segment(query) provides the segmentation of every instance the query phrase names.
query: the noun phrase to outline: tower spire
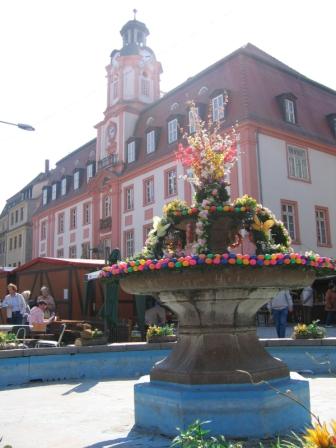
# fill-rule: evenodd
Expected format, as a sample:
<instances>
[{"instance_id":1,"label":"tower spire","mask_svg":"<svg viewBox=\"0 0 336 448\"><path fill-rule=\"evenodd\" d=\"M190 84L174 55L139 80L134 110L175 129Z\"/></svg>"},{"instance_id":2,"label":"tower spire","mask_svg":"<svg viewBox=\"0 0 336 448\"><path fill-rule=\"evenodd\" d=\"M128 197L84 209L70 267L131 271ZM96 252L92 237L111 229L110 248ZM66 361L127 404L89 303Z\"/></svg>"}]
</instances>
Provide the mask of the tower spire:
<instances>
[{"instance_id":1,"label":"tower spire","mask_svg":"<svg viewBox=\"0 0 336 448\"><path fill-rule=\"evenodd\" d=\"M138 9L133 9L134 19L135 21L136 19L136 15L138 11L136 10Z\"/></svg>"}]
</instances>

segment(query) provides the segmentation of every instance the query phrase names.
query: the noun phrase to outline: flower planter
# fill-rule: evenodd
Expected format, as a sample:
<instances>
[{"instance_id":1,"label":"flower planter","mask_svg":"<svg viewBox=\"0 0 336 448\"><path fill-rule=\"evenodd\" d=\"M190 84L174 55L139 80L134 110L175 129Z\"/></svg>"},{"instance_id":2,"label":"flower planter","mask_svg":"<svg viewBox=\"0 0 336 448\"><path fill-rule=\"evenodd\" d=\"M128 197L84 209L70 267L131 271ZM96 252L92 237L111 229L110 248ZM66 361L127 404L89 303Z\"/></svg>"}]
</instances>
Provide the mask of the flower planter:
<instances>
[{"instance_id":1,"label":"flower planter","mask_svg":"<svg viewBox=\"0 0 336 448\"><path fill-rule=\"evenodd\" d=\"M108 340L107 341L107 337L100 337L98 338L77 338L75 341L75 345L78 346L87 346L102 345L107 344Z\"/></svg>"},{"instance_id":2,"label":"flower planter","mask_svg":"<svg viewBox=\"0 0 336 448\"><path fill-rule=\"evenodd\" d=\"M176 339L176 335L154 335L147 338L147 340L148 343L157 343L172 342L176 342L177 338Z\"/></svg>"}]
</instances>

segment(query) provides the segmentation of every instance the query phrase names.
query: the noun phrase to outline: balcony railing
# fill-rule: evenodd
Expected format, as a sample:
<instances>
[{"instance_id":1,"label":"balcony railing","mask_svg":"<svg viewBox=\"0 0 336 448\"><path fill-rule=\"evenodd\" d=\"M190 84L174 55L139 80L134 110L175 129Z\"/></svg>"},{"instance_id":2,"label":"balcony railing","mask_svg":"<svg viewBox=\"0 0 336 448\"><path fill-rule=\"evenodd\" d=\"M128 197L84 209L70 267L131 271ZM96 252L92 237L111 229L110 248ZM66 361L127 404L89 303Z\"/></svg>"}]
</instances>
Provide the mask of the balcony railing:
<instances>
[{"instance_id":1,"label":"balcony railing","mask_svg":"<svg viewBox=\"0 0 336 448\"><path fill-rule=\"evenodd\" d=\"M100 219L100 230L111 230L112 224L112 218L110 217L106 217L108 218Z\"/></svg>"},{"instance_id":2,"label":"balcony railing","mask_svg":"<svg viewBox=\"0 0 336 448\"><path fill-rule=\"evenodd\" d=\"M103 159L98 162L98 169L102 169L105 168L109 166L113 166L117 164L119 160L117 154L112 154Z\"/></svg>"}]
</instances>

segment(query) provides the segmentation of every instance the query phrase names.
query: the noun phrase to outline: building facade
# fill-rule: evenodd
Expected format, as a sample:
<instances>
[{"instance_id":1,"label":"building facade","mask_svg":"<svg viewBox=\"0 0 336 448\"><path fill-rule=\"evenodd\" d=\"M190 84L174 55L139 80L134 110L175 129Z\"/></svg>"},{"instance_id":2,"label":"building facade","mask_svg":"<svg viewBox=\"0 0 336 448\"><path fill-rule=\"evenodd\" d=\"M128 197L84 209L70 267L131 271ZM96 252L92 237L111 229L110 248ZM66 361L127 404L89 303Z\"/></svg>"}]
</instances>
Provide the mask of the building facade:
<instances>
[{"instance_id":1,"label":"building facade","mask_svg":"<svg viewBox=\"0 0 336 448\"><path fill-rule=\"evenodd\" d=\"M336 164L336 92L309 79L250 44L237 50L160 98L160 75L162 68L154 53L147 45L148 28L138 20L131 20L121 29L122 49L112 51L107 71L107 104L102 121L97 124L97 139L83 146L60 161L42 192L41 203L33 218L33 256L104 258L112 248L120 247L123 257L131 256L142 249L155 215L161 215L163 205L173 199L192 201L191 185L183 178L184 170L176 161L175 153L183 131L193 132L194 122L187 99L193 101L201 118L206 120L208 116L224 130L239 122L239 159L230 176L231 199L249 193L283 220L292 238L294 250L303 252L312 250L326 256L335 254L336 234L335 178Z\"/></svg>"}]
</instances>

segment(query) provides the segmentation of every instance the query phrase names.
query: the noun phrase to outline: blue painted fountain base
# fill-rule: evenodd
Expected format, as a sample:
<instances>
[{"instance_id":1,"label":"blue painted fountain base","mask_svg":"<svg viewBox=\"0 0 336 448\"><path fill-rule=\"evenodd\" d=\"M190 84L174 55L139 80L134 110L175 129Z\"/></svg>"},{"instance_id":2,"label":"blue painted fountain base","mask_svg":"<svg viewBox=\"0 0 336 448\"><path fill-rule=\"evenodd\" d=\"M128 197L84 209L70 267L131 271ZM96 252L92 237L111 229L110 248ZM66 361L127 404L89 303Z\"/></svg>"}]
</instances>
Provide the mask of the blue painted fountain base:
<instances>
[{"instance_id":1,"label":"blue painted fountain base","mask_svg":"<svg viewBox=\"0 0 336 448\"><path fill-rule=\"evenodd\" d=\"M142 377L139 383L135 384L135 422L136 426L145 430L171 436L175 436L178 432L176 428L186 429L189 425L197 420L210 422L204 426L211 431L211 435L223 435L227 438L266 438L281 435L288 435L291 431L302 432L310 423L310 415L303 407L289 398L277 393L272 387L284 393L289 393L310 410L309 387L308 381L298 374L291 372L291 377L273 380L266 384L187 385L155 381L150 382L148 377Z\"/></svg>"}]
</instances>

